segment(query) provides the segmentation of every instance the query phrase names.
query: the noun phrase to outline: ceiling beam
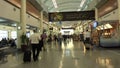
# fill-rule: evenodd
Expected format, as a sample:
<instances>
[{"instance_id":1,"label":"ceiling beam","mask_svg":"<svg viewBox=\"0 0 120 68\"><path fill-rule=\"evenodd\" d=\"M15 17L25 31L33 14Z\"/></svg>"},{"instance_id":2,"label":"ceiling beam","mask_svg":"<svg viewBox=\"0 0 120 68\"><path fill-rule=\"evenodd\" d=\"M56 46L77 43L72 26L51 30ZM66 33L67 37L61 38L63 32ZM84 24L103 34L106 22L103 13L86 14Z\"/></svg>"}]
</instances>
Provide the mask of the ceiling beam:
<instances>
[{"instance_id":1,"label":"ceiling beam","mask_svg":"<svg viewBox=\"0 0 120 68\"><path fill-rule=\"evenodd\" d=\"M107 2L110 0L101 0L95 7L99 9L101 7Z\"/></svg>"},{"instance_id":2,"label":"ceiling beam","mask_svg":"<svg viewBox=\"0 0 120 68\"><path fill-rule=\"evenodd\" d=\"M35 0L28 0L38 11L42 11L43 9L39 3Z\"/></svg>"}]
</instances>

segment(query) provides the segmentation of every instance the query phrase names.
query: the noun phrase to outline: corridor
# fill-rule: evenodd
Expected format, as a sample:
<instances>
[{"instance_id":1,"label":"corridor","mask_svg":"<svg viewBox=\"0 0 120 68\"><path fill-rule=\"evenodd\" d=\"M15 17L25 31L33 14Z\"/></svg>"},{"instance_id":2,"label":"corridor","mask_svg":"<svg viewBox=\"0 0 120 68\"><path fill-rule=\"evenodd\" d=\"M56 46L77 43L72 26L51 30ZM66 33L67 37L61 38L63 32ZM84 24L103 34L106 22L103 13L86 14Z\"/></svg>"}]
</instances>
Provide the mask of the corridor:
<instances>
[{"instance_id":1,"label":"corridor","mask_svg":"<svg viewBox=\"0 0 120 68\"><path fill-rule=\"evenodd\" d=\"M48 50L40 52L39 61L34 62L33 60L30 62L24 63L22 59L23 57L23 53L17 53L15 52L14 54L10 54L5 58L2 60L0 60L0 68L120 68L120 64L119 66L120 61L119 56L120 58L120 52L119 48L106 48L96 47L94 46L92 50L90 49L91 50L86 50L84 44L82 42L78 41L73 41L72 39L68 39L66 42L62 42L62 46L57 45L57 43L53 42L52 41L51 45L46 44L46 49Z\"/></svg>"}]
</instances>

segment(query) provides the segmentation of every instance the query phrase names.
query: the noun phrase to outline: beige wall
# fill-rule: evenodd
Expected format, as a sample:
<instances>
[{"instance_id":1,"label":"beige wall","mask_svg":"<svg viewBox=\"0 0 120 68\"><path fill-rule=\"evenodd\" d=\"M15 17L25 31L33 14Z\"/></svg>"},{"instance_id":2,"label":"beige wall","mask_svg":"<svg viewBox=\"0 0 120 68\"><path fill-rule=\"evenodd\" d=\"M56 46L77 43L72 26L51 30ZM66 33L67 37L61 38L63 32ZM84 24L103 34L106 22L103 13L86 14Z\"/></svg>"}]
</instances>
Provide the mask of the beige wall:
<instances>
[{"instance_id":1,"label":"beige wall","mask_svg":"<svg viewBox=\"0 0 120 68\"><path fill-rule=\"evenodd\" d=\"M3 0L0 0L0 17L6 18L17 22L20 22L20 9L10 4ZM28 14L26 16L26 23L33 26L39 27L40 25L38 19L35 18ZM13 10L16 9L16 11Z\"/></svg>"},{"instance_id":2,"label":"beige wall","mask_svg":"<svg viewBox=\"0 0 120 68\"><path fill-rule=\"evenodd\" d=\"M100 18L99 17L99 21L103 21L112 20L119 20L118 13L118 9L114 10L111 12L105 15Z\"/></svg>"},{"instance_id":3,"label":"beige wall","mask_svg":"<svg viewBox=\"0 0 120 68\"><path fill-rule=\"evenodd\" d=\"M2 17L16 21L18 21L19 23L20 19L20 10L19 9L15 7L3 0L0 0L0 17ZM17 11L14 11L14 7L16 10Z\"/></svg>"},{"instance_id":4,"label":"beige wall","mask_svg":"<svg viewBox=\"0 0 120 68\"><path fill-rule=\"evenodd\" d=\"M40 24L39 20L31 16L32 15L27 14L26 17L27 24L30 24L28 25L39 27L40 25ZM29 15L29 17L27 16Z\"/></svg>"}]
</instances>

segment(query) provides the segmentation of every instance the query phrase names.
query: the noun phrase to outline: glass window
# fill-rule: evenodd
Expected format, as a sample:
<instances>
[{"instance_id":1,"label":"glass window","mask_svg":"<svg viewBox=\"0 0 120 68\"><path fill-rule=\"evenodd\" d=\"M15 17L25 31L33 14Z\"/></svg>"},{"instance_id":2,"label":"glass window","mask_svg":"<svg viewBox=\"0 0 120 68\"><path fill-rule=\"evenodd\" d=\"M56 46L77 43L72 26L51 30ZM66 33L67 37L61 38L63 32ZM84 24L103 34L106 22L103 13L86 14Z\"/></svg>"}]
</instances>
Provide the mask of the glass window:
<instances>
[{"instance_id":1,"label":"glass window","mask_svg":"<svg viewBox=\"0 0 120 68\"><path fill-rule=\"evenodd\" d=\"M8 38L8 31L0 30L0 40L1 42L2 38Z\"/></svg>"},{"instance_id":2,"label":"glass window","mask_svg":"<svg viewBox=\"0 0 120 68\"><path fill-rule=\"evenodd\" d=\"M17 32L15 31L11 31L11 37L12 39L16 39L17 37Z\"/></svg>"}]
</instances>

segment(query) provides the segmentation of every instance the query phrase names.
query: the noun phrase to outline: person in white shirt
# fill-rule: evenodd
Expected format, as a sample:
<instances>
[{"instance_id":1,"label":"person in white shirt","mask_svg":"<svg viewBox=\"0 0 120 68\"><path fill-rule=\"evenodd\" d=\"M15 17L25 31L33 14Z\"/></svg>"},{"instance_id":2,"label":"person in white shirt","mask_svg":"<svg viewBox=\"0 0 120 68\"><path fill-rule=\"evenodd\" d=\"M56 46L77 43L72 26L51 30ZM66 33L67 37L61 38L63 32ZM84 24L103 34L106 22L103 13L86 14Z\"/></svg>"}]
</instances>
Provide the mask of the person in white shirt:
<instances>
[{"instance_id":1,"label":"person in white shirt","mask_svg":"<svg viewBox=\"0 0 120 68\"><path fill-rule=\"evenodd\" d=\"M60 47L62 44L62 36L60 32L58 35L58 43Z\"/></svg>"},{"instance_id":2,"label":"person in white shirt","mask_svg":"<svg viewBox=\"0 0 120 68\"><path fill-rule=\"evenodd\" d=\"M34 61L38 60L39 52L40 54L40 47L39 43L40 39L40 35L38 34L36 30L33 30L34 34L33 33L30 37L30 42L32 46L33 57Z\"/></svg>"},{"instance_id":3,"label":"person in white shirt","mask_svg":"<svg viewBox=\"0 0 120 68\"><path fill-rule=\"evenodd\" d=\"M84 43L90 43L91 34L87 29L86 32L84 34Z\"/></svg>"}]
</instances>

